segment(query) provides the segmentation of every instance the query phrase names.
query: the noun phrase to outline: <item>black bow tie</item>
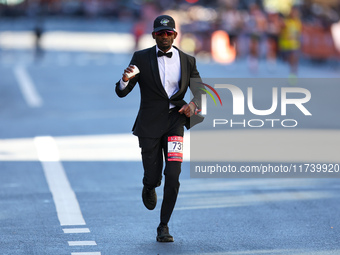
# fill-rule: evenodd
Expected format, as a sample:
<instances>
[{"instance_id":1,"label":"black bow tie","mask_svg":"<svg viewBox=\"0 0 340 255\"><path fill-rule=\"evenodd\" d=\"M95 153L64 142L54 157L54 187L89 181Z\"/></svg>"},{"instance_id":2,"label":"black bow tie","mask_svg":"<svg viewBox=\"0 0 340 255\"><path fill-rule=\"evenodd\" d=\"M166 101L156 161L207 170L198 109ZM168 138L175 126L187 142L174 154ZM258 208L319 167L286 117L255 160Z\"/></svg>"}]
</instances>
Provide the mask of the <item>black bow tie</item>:
<instances>
[{"instance_id":1,"label":"black bow tie","mask_svg":"<svg viewBox=\"0 0 340 255\"><path fill-rule=\"evenodd\" d=\"M158 51L157 54L158 57L167 56L165 57L171 58L172 56L172 52L165 53L161 51Z\"/></svg>"}]
</instances>

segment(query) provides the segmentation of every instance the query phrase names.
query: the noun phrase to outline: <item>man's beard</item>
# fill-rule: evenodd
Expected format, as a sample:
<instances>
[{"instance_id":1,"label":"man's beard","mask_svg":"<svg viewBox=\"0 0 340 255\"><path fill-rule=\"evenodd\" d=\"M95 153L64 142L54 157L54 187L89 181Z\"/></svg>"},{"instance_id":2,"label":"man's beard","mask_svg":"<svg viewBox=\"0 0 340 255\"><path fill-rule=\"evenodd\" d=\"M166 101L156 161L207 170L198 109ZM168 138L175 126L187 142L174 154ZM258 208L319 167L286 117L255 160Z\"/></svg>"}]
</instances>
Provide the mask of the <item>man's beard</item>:
<instances>
[{"instance_id":1,"label":"man's beard","mask_svg":"<svg viewBox=\"0 0 340 255\"><path fill-rule=\"evenodd\" d=\"M164 52L165 52L171 48L171 44L170 46L158 46L158 48Z\"/></svg>"}]
</instances>

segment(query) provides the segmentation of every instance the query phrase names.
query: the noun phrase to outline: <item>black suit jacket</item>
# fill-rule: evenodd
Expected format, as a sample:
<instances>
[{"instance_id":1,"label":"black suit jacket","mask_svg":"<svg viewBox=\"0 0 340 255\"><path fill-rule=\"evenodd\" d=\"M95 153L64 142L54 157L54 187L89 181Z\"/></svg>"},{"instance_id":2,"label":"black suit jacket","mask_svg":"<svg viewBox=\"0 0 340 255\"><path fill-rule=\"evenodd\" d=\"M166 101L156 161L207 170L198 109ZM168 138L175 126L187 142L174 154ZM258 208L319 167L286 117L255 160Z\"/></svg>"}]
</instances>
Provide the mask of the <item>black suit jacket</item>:
<instances>
[{"instance_id":1,"label":"black suit jacket","mask_svg":"<svg viewBox=\"0 0 340 255\"><path fill-rule=\"evenodd\" d=\"M197 78L200 80L199 72L197 71L195 58L186 54L179 50L181 70L181 79L178 92L169 98L161 82L158 66L156 51L156 46L147 49L135 52L131 60L130 64L138 67L140 71L134 78L130 80L126 88L122 90L120 88L120 80L116 84L116 92L119 97L124 97L129 94L138 82L141 96L140 107L133 129L133 134L142 137L156 138L161 137L167 127L169 108L170 103L178 107L181 107L187 103L183 99L189 85L193 94L193 98L192 100L199 108L202 91L200 85L190 86L190 80L192 78ZM203 121L203 117L199 115L194 115L189 119L188 117L185 125L188 129L199 122Z\"/></svg>"}]
</instances>

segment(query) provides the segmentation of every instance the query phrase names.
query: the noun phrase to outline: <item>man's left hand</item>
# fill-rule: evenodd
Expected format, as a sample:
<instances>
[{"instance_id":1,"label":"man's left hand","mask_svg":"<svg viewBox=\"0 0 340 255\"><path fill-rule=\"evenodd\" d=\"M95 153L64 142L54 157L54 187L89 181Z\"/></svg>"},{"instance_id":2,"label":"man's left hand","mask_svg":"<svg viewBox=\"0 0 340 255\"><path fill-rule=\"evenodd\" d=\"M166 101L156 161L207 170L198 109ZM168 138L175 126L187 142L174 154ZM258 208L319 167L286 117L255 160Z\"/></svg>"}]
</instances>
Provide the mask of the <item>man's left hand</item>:
<instances>
[{"instance_id":1,"label":"man's left hand","mask_svg":"<svg viewBox=\"0 0 340 255\"><path fill-rule=\"evenodd\" d=\"M190 117L194 114L196 106L195 108L195 105L192 103L188 104L186 104L182 106L182 107L178 112L182 114L184 114L187 116L185 117Z\"/></svg>"}]
</instances>

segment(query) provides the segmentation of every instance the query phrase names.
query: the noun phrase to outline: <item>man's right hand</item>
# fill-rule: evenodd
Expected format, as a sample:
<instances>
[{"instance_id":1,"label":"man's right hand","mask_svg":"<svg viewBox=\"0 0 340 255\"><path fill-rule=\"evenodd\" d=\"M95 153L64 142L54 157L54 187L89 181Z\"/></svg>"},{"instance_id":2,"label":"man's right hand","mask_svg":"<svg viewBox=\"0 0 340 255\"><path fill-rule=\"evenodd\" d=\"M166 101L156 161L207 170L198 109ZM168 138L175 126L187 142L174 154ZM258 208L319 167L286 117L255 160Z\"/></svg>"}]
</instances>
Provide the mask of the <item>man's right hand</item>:
<instances>
[{"instance_id":1,"label":"man's right hand","mask_svg":"<svg viewBox=\"0 0 340 255\"><path fill-rule=\"evenodd\" d=\"M125 74L130 73L132 73L134 68L134 67L135 66L131 65L125 69L123 75L122 79L125 83L126 82L135 77L135 75L130 77L129 77Z\"/></svg>"}]
</instances>

